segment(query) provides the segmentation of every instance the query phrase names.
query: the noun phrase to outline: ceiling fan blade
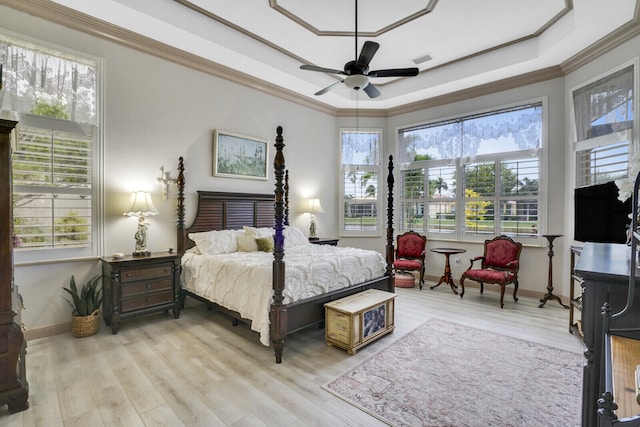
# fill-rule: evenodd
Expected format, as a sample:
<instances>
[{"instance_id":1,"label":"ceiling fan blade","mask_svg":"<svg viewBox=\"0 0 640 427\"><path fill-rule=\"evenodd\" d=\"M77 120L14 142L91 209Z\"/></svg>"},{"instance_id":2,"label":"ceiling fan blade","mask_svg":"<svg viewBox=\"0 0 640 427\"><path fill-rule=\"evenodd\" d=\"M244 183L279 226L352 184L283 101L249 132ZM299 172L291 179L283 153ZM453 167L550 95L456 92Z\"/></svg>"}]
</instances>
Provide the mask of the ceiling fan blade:
<instances>
[{"instance_id":1,"label":"ceiling fan blade","mask_svg":"<svg viewBox=\"0 0 640 427\"><path fill-rule=\"evenodd\" d=\"M306 64L301 66L300 65L300 69L305 70L322 72L334 74L341 74L345 75L346 73L342 70L333 69L321 67Z\"/></svg>"},{"instance_id":2,"label":"ceiling fan blade","mask_svg":"<svg viewBox=\"0 0 640 427\"><path fill-rule=\"evenodd\" d=\"M379 90L371 83L370 83L362 90L371 98L375 98L379 96L380 94Z\"/></svg>"},{"instance_id":3,"label":"ceiling fan blade","mask_svg":"<svg viewBox=\"0 0 640 427\"><path fill-rule=\"evenodd\" d=\"M360 70L364 70L368 68L369 64L373 58L379 47L378 43L370 41L366 41L363 46L359 56L356 63L356 68Z\"/></svg>"},{"instance_id":4,"label":"ceiling fan blade","mask_svg":"<svg viewBox=\"0 0 640 427\"><path fill-rule=\"evenodd\" d=\"M370 77L408 77L417 76L419 72L419 68L401 68L397 69L392 69L374 70L366 74Z\"/></svg>"},{"instance_id":5,"label":"ceiling fan blade","mask_svg":"<svg viewBox=\"0 0 640 427\"><path fill-rule=\"evenodd\" d=\"M328 92L329 91L336 86L344 82L344 80L340 80L334 83L315 93L314 95L318 96Z\"/></svg>"}]
</instances>

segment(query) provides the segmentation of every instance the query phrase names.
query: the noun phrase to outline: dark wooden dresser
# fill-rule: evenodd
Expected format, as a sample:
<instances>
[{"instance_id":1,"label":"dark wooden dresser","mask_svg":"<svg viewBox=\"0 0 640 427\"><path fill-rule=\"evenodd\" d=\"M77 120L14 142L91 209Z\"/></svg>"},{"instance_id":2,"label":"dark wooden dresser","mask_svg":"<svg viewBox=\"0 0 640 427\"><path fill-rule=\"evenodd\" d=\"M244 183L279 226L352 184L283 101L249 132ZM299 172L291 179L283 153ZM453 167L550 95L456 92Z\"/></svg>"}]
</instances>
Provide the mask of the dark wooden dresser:
<instances>
[{"instance_id":1,"label":"dark wooden dresser","mask_svg":"<svg viewBox=\"0 0 640 427\"><path fill-rule=\"evenodd\" d=\"M582 278L582 295L581 314L583 338L585 349L585 361L583 372L582 427L594 427L598 425L597 402L604 390L603 323L602 308L605 302L609 302L614 313L623 309L626 305L630 263L630 247L624 244L592 243L586 243L575 267L575 273ZM635 309L631 315L623 318L612 320L611 326L615 328L627 328L640 326L640 309ZM640 307L640 293L636 289L635 307Z\"/></svg>"},{"instance_id":2,"label":"dark wooden dresser","mask_svg":"<svg viewBox=\"0 0 640 427\"><path fill-rule=\"evenodd\" d=\"M28 384L26 379L25 364L26 344L21 327L16 321L16 317L19 310L19 299L14 285L13 272L13 241L11 147L10 136L17 123L10 120L0 119L0 405L8 405L9 412L14 413L28 408Z\"/></svg>"},{"instance_id":3,"label":"dark wooden dresser","mask_svg":"<svg viewBox=\"0 0 640 427\"><path fill-rule=\"evenodd\" d=\"M114 334L118 332L120 320L149 313L172 310L175 318L178 313L175 307L179 287L181 254L162 252L142 257L135 257L128 255L119 260L111 257L103 257L102 262L104 281L103 315L106 325L111 327Z\"/></svg>"}]
</instances>

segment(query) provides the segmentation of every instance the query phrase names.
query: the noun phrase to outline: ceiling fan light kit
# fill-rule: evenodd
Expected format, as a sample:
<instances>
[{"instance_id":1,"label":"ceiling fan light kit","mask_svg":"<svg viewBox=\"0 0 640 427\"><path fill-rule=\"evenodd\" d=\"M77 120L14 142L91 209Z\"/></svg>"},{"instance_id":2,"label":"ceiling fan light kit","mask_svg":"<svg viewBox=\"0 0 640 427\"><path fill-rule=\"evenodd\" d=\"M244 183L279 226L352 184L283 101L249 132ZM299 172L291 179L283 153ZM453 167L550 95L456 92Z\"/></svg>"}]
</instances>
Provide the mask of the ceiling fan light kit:
<instances>
[{"instance_id":1,"label":"ceiling fan light kit","mask_svg":"<svg viewBox=\"0 0 640 427\"><path fill-rule=\"evenodd\" d=\"M370 81L368 76L360 74L355 74L357 75L352 75L347 77L344 82L345 86L351 89L356 90L365 89L367 85L369 85Z\"/></svg>"},{"instance_id":2,"label":"ceiling fan light kit","mask_svg":"<svg viewBox=\"0 0 640 427\"><path fill-rule=\"evenodd\" d=\"M347 76L346 78L330 85L315 93L315 95L321 95L327 92L342 83L350 89L357 90L362 90L371 98L377 98L380 94L379 90L371 83L370 78L375 77L409 77L418 75L419 71L418 68L407 68L385 69L369 71L369 65L379 47L378 43L371 41L366 41L363 46L359 56L358 55L358 39L357 0L355 0L355 59L346 63L342 70L335 69L306 64L299 67L304 70L314 71Z\"/></svg>"}]
</instances>

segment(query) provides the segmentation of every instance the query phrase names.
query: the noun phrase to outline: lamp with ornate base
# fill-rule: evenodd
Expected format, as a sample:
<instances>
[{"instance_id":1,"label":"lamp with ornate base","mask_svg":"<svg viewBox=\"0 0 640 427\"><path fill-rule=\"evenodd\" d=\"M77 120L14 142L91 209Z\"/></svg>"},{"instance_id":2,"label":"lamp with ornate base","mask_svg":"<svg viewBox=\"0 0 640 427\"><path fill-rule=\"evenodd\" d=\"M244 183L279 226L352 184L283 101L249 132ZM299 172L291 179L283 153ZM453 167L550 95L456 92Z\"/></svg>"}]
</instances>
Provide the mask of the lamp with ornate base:
<instances>
[{"instance_id":1,"label":"lamp with ornate base","mask_svg":"<svg viewBox=\"0 0 640 427\"><path fill-rule=\"evenodd\" d=\"M319 199L314 198L308 200L307 208L305 212L310 214L310 223L309 240L317 240L320 238L316 234L316 228L315 213L325 213L321 206Z\"/></svg>"},{"instance_id":2,"label":"lamp with ornate base","mask_svg":"<svg viewBox=\"0 0 640 427\"><path fill-rule=\"evenodd\" d=\"M131 193L131 205L128 211L122 214L126 216L134 216L138 217L138 227L134 237L136 241L135 250L132 254L134 256L147 256L151 254L146 248L146 233L148 225L145 221L145 217L149 216L158 215L158 211L153 204L150 192L140 191L135 191Z\"/></svg>"}]
</instances>

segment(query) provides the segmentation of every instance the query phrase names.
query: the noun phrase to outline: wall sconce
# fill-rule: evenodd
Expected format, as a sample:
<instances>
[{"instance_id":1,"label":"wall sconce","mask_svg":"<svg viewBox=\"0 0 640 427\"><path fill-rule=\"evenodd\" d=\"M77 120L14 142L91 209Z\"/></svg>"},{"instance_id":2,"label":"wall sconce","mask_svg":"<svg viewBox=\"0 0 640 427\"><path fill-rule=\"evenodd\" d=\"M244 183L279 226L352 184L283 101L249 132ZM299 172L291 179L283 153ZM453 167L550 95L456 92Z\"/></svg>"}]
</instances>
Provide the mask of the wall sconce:
<instances>
[{"instance_id":1,"label":"wall sconce","mask_svg":"<svg viewBox=\"0 0 640 427\"><path fill-rule=\"evenodd\" d=\"M156 181L162 185L162 200L168 200L168 194L169 184L176 183L176 179L170 178L170 172L164 172L164 167L162 166L159 171L159 175Z\"/></svg>"},{"instance_id":2,"label":"wall sconce","mask_svg":"<svg viewBox=\"0 0 640 427\"><path fill-rule=\"evenodd\" d=\"M319 199L314 198L308 200L307 205L305 212L310 214L310 223L309 240L319 240L319 238L316 234L316 230L315 213L325 213L321 206Z\"/></svg>"},{"instance_id":3,"label":"wall sconce","mask_svg":"<svg viewBox=\"0 0 640 427\"><path fill-rule=\"evenodd\" d=\"M146 233L148 225L145 221L145 217L150 216L158 215L159 213L153 204L150 192L140 191L135 191L131 193L131 204L129 210L122 214L126 216L133 216L138 217L138 227L134 237L136 242L135 246L135 250L132 255L135 256L147 256L151 254L146 248Z\"/></svg>"}]
</instances>

